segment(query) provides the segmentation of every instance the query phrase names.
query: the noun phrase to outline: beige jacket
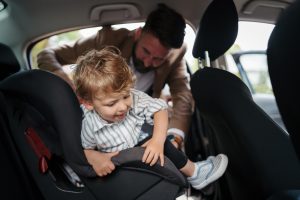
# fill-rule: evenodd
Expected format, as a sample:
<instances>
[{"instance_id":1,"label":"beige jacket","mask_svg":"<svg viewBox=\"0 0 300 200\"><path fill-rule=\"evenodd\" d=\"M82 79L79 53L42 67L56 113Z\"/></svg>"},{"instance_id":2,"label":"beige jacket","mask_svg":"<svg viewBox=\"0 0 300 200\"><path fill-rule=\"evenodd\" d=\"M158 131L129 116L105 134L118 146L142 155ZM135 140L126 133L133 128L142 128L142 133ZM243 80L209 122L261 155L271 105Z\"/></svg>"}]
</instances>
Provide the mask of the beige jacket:
<instances>
[{"instance_id":1,"label":"beige jacket","mask_svg":"<svg viewBox=\"0 0 300 200\"><path fill-rule=\"evenodd\" d=\"M162 89L166 83L169 85L173 104L173 108L170 121L169 128L176 128L181 130L185 133L188 133L194 104L189 85L189 77L184 58L183 58L186 51L186 44L181 48L172 50L166 61L162 65L155 69L155 76L153 86L153 97L157 98L160 97ZM107 26L100 30L96 35L78 40L74 45L66 45L55 48L47 48L38 55L38 67L45 70L54 71L62 67L62 65L71 64L75 63L78 57L83 54L92 49L100 49L107 45L113 45L119 48L122 53L122 56L127 59L128 63L132 54L134 42L134 31L130 31L126 29L113 30L111 27Z\"/></svg>"}]
</instances>

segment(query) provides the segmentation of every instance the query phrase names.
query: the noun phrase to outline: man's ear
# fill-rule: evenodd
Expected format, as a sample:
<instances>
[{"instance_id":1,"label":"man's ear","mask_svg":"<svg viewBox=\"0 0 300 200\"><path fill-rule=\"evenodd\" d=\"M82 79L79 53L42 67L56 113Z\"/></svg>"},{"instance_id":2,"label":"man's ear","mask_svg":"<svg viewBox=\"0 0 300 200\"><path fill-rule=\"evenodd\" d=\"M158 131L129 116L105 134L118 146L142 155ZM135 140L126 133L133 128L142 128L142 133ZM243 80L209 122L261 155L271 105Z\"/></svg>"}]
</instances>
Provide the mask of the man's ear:
<instances>
[{"instance_id":1,"label":"man's ear","mask_svg":"<svg viewBox=\"0 0 300 200\"><path fill-rule=\"evenodd\" d=\"M134 38L136 42L138 39L139 39L142 33L142 28L140 27L136 29L135 32Z\"/></svg>"}]
</instances>

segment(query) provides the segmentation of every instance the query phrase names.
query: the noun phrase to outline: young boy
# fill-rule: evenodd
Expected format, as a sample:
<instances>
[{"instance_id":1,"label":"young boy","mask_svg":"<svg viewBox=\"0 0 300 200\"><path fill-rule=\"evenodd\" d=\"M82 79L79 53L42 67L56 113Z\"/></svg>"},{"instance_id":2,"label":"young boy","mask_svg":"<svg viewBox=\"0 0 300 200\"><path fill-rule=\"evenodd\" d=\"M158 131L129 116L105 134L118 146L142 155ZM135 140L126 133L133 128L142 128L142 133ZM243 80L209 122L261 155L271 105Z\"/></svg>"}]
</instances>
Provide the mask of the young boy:
<instances>
[{"instance_id":1,"label":"young boy","mask_svg":"<svg viewBox=\"0 0 300 200\"><path fill-rule=\"evenodd\" d=\"M228 162L226 155L220 154L216 157L210 156L207 160L194 163L188 159L184 154L173 146L170 141L166 140L168 124L168 119L167 104L161 99L155 99L140 91L133 89L135 79L133 74L117 48L109 46L99 51L93 50L78 59L76 69L74 73L74 81L76 92L82 103L82 107L84 114L81 133L82 145L84 149L96 149L101 152L101 158L103 162L100 175L104 176L112 172L115 168L109 157L104 154L116 155L118 151L133 147L140 143L146 149L141 161L152 166L159 160L162 166L164 165L164 153L186 177L194 189L201 189L222 176L226 169ZM152 134L144 133L141 129L145 121L150 124L154 125Z\"/></svg>"}]
</instances>

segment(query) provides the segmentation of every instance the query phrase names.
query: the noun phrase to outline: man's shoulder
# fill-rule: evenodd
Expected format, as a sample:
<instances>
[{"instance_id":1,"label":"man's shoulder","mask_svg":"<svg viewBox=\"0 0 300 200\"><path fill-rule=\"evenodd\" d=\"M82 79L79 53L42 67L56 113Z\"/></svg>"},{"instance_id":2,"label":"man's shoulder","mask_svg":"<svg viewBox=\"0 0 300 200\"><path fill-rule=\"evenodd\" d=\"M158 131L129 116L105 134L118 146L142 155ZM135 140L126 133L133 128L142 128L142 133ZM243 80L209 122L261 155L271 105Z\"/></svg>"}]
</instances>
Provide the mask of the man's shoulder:
<instances>
[{"instance_id":1,"label":"man's shoulder","mask_svg":"<svg viewBox=\"0 0 300 200\"><path fill-rule=\"evenodd\" d=\"M166 72L168 68L173 69L181 66L177 64L179 63L185 59L185 57L184 57L187 50L187 45L184 43L180 48L176 49L172 49L170 53L167 58L162 67L158 67L157 70L158 71L160 71L160 73L164 73Z\"/></svg>"},{"instance_id":2,"label":"man's shoulder","mask_svg":"<svg viewBox=\"0 0 300 200\"><path fill-rule=\"evenodd\" d=\"M115 29L109 26L105 26L100 30L98 31L95 42L94 46L101 48L106 45L112 45L117 47L121 50L123 57L127 58L130 57L131 51L134 41L134 30L132 31L129 30L124 28L119 29Z\"/></svg>"},{"instance_id":3,"label":"man's shoulder","mask_svg":"<svg viewBox=\"0 0 300 200\"><path fill-rule=\"evenodd\" d=\"M183 44L180 48L172 49L169 54L164 65L167 65L165 66L164 67L169 66L167 67L174 67L178 65L175 63L178 63L182 61L183 59L184 61L184 57L187 50L187 46L186 43L183 43ZM165 70L161 69L162 67L159 67L158 70L163 70L163 71Z\"/></svg>"},{"instance_id":4,"label":"man's shoulder","mask_svg":"<svg viewBox=\"0 0 300 200\"><path fill-rule=\"evenodd\" d=\"M126 29L127 28L119 28L117 29L110 26L105 26L100 30L99 30L98 34L104 34L110 36L117 36L115 35L120 36L128 36L132 35L134 31Z\"/></svg>"}]
</instances>

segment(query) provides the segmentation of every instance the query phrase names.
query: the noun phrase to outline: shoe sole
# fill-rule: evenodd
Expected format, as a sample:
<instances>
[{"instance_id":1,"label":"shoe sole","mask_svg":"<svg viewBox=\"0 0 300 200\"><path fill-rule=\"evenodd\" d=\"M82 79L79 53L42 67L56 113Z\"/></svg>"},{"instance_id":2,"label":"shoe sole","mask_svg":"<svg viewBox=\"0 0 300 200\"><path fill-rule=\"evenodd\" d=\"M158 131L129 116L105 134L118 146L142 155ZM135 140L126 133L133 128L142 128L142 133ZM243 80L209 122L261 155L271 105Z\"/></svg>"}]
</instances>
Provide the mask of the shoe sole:
<instances>
[{"instance_id":1,"label":"shoe sole","mask_svg":"<svg viewBox=\"0 0 300 200\"><path fill-rule=\"evenodd\" d=\"M211 183L215 181L223 175L226 170L228 164L228 160L227 156L223 154L221 154L217 155L222 157L222 160L218 169L214 174L215 175L212 175L209 181L207 180L206 180L198 185L192 186L196 189L199 190L205 187Z\"/></svg>"}]
</instances>

